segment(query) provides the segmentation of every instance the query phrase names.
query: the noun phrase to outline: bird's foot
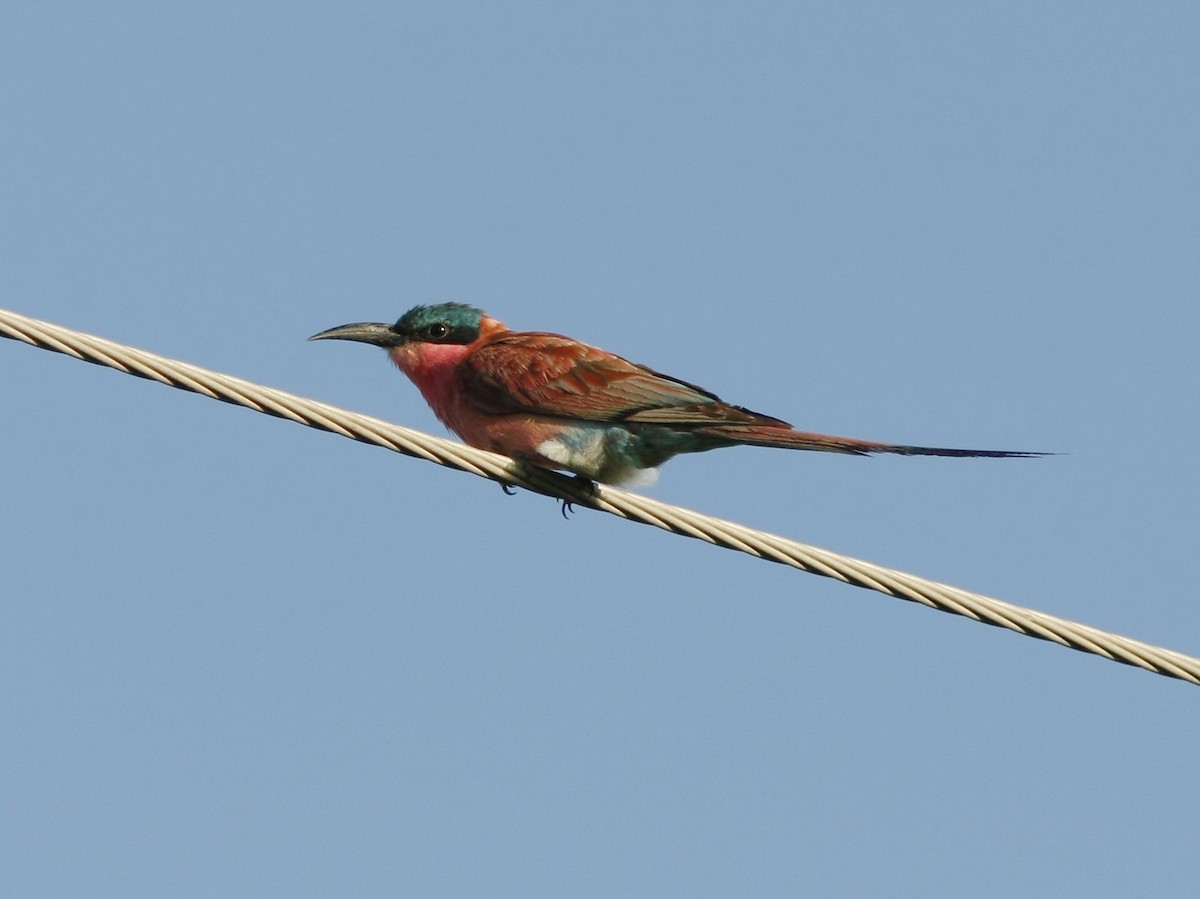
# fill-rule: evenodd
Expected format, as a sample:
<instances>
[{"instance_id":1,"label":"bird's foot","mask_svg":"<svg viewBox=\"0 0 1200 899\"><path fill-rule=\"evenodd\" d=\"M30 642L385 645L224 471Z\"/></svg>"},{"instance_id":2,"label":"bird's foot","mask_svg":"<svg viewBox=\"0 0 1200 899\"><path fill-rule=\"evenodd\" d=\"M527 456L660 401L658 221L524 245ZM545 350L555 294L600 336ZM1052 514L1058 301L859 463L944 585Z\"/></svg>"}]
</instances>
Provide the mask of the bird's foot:
<instances>
[{"instance_id":1,"label":"bird's foot","mask_svg":"<svg viewBox=\"0 0 1200 899\"><path fill-rule=\"evenodd\" d=\"M595 481L578 474L576 474L573 479L576 485L580 487L586 494L589 499L595 498L597 494L597 485ZM561 511L564 519L568 519L568 513L574 513L574 505L570 500L561 499Z\"/></svg>"},{"instance_id":2,"label":"bird's foot","mask_svg":"<svg viewBox=\"0 0 1200 899\"><path fill-rule=\"evenodd\" d=\"M516 490L513 485L504 482L500 482L501 490L507 495L512 496L516 495Z\"/></svg>"}]
</instances>

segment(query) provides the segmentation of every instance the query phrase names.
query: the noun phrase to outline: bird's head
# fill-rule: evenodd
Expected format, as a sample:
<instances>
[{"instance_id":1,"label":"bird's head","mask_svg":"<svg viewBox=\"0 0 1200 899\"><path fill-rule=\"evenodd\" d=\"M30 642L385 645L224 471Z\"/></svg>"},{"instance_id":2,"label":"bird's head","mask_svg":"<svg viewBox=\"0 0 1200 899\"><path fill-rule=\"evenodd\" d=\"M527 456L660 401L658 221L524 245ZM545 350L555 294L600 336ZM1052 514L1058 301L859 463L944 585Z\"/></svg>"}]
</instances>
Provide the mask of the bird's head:
<instances>
[{"instance_id":1,"label":"bird's head","mask_svg":"<svg viewBox=\"0 0 1200 899\"><path fill-rule=\"evenodd\" d=\"M406 372L432 362L461 358L467 347L486 335L498 330L506 330L503 325L479 309L466 304L450 302L413 307L392 324L362 322L343 325L313 335L309 340L336 339L367 343L387 349L393 360Z\"/></svg>"},{"instance_id":2,"label":"bird's head","mask_svg":"<svg viewBox=\"0 0 1200 899\"><path fill-rule=\"evenodd\" d=\"M479 309L465 304L448 302L432 305L420 305L412 308L393 324L361 322L343 325L314 334L309 340L328 339L340 339L366 343L389 349L412 343L453 344L466 345L478 339L487 315Z\"/></svg>"}]
</instances>

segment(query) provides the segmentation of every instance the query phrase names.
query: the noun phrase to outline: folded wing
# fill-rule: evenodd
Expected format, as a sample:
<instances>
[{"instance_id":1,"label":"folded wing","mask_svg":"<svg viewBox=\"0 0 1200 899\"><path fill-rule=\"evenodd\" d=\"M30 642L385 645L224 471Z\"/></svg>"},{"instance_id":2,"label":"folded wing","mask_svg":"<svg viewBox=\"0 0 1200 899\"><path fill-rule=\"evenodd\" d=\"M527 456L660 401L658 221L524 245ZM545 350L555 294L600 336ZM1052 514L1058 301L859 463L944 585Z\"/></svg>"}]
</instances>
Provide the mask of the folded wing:
<instances>
[{"instance_id":1,"label":"folded wing","mask_svg":"<svg viewBox=\"0 0 1200 899\"><path fill-rule=\"evenodd\" d=\"M657 372L600 349L556 334L534 333L510 333L475 350L461 367L464 390L479 411L494 414L524 413L574 419L683 426L704 426L724 423L789 428L783 421L722 402L717 396L697 386Z\"/></svg>"}]
</instances>

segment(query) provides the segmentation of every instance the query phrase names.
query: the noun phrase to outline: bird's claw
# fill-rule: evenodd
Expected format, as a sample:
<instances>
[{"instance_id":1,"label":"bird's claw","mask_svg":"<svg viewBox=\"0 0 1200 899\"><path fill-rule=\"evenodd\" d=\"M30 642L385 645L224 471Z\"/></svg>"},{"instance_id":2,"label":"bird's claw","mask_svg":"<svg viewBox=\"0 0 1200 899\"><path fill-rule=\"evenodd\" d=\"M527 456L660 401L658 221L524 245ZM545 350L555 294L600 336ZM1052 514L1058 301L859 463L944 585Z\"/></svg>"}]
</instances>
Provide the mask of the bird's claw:
<instances>
[{"instance_id":1,"label":"bird's claw","mask_svg":"<svg viewBox=\"0 0 1200 899\"><path fill-rule=\"evenodd\" d=\"M597 485L595 481L578 474L573 479L576 485L580 487L586 494L588 499L594 499L597 494ZM574 513L574 503L566 499L561 499L561 511L564 519L568 519L568 513Z\"/></svg>"},{"instance_id":2,"label":"bird's claw","mask_svg":"<svg viewBox=\"0 0 1200 899\"><path fill-rule=\"evenodd\" d=\"M503 492L507 495L512 496L516 495L516 489L510 484L501 481L500 485Z\"/></svg>"}]
</instances>

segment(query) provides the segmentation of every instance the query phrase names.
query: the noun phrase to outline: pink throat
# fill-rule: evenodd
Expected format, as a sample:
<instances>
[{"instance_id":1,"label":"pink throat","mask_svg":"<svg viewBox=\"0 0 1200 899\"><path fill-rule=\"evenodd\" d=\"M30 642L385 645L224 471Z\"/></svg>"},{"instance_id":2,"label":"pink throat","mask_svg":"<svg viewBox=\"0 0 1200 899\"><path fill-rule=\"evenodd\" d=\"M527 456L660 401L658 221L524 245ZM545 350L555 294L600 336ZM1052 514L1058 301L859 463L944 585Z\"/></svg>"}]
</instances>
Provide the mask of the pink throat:
<instances>
[{"instance_id":1,"label":"pink throat","mask_svg":"<svg viewBox=\"0 0 1200 899\"><path fill-rule=\"evenodd\" d=\"M455 424L458 402L455 386L458 367L472 349L471 345L422 343L405 345L392 350L389 354L393 361L418 388L439 419L456 431Z\"/></svg>"}]
</instances>

